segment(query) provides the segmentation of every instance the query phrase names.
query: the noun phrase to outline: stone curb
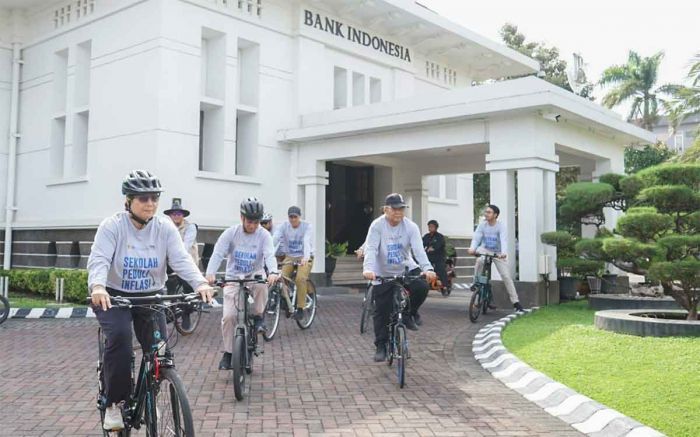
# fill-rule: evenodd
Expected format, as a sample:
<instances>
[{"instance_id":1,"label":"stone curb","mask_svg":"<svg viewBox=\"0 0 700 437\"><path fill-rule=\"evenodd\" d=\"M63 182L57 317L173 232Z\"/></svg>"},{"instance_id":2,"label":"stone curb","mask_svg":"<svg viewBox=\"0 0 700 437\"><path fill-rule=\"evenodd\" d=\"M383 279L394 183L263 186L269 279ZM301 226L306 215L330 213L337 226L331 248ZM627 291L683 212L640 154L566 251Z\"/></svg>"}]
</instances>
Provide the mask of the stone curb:
<instances>
[{"instance_id":1,"label":"stone curb","mask_svg":"<svg viewBox=\"0 0 700 437\"><path fill-rule=\"evenodd\" d=\"M472 344L472 352L483 368L509 388L519 393L525 398L534 403L553 416L558 418L584 434L597 437L655 437L665 435L581 394L535 370L510 353L502 343L501 335L504 327L513 320L539 308L533 308L521 313L512 314L486 325L476 334Z\"/></svg>"},{"instance_id":2,"label":"stone curb","mask_svg":"<svg viewBox=\"0 0 700 437\"><path fill-rule=\"evenodd\" d=\"M64 319L87 318L95 318L95 314L90 307L83 306L81 307L71 307L27 308L10 308L8 318L23 319L42 319L51 318ZM320 296L330 295L351 294L351 289L347 287L334 286L336 287L319 287L318 292ZM212 308L220 308L222 305L222 298L217 297L214 304L204 307L205 309Z\"/></svg>"}]
</instances>

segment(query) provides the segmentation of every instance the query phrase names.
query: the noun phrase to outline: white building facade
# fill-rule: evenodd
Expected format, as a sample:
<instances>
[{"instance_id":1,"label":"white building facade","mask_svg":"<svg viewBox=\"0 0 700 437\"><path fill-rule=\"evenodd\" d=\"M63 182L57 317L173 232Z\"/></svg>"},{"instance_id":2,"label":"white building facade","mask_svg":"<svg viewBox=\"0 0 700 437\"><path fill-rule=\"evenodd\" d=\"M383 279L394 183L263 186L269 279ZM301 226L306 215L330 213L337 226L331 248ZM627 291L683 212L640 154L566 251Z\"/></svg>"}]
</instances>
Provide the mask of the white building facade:
<instances>
[{"instance_id":1,"label":"white building facade","mask_svg":"<svg viewBox=\"0 0 700 437\"><path fill-rule=\"evenodd\" d=\"M555 254L539 242L539 233L555 229L555 175L560 165L577 165L590 177L613 171L622 173L624 145L654 141L653 135L622 121L616 114L536 78L537 62L459 26L409 0L76 0L0 0L0 160L2 227L6 231L2 257L14 266L71 267L84 265L94 231L103 218L122 208L120 181L131 168L146 168L160 176L166 189L160 209L166 209L171 197L180 197L203 233L200 242L213 244L219 231L238 220L238 204L243 197L258 196L278 220L284 220L287 207L296 203L316 229L316 273L324 272L323 240L359 242L388 192L401 191L410 201L409 215L424 228L428 219L438 218L446 235L469 237L473 231L471 173L491 172L491 202L500 206L511 237L508 252L515 260L515 235L519 245L518 274L522 289L533 303L541 302L541 255L550 255L546 264L553 280ZM531 76L476 86L493 78Z\"/></svg>"}]
</instances>

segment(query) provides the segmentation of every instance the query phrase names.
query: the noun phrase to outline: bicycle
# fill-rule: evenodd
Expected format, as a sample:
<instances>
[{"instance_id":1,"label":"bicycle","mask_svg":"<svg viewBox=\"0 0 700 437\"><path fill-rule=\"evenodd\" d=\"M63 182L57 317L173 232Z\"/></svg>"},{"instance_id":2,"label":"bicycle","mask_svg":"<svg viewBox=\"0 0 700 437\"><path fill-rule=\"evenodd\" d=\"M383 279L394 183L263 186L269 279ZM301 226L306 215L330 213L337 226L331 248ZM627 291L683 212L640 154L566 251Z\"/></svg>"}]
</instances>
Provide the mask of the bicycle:
<instances>
[{"instance_id":1,"label":"bicycle","mask_svg":"<svg viewBox=\"0 0 700 437\"><path fill-rule=\"evenodd\" d=\"M286 318L290 318L297 307L297 299L298 295L295 282L296 274L296 270L294 270L290 279L281 275L281 281L270 289L268 300L264 314L265 322L268 327L267 331L263 338L267 341L271 341L274 337L278 329L281 311L284 311ZM304 315L301 320L295 320L299 328L303 330L308 329L314 321L317 307L316 288L314 283L309 278L307 281L307 294L304 309ZM290 264L298 267L301 263L295 262Z\"/></svg>"},{"instance_id":2,"label":"bicycle","mask_svg":"<svg viewBox=\"0 0 700 437\"><path fill-rule=\"evenodd\" d=\"M236 305L238 311L237 324L235 331L232 348L232 356L231 361L233 373L233 385L235 398L239 401L243 400L245 388L246 376L252 373L253 357L264 353L258 346L258 341L255 329L254 321L249 306L253 301L251 290L248 285L252 283L261 284L267 284L267 282L260 277L244 279L228 279L216 282L216 286L223 288L228 285L238 284L240 288Z\"/></svg>"},{"instance_id":3,"label":"bicycle","mask_svg":"<svg viewBox=\"0 0 700 437\"><path fill-rule=\"evenodd\" d=\"M406 286L408 283L421 278L421 275L416 276L408 274L408 268L402 275L398 275L391 277L385 277L377 276L375 279L381 283L394 282L399 286L393 288L392 310L388 327L389 331L389 340L388 344L389 348L387 356L387 364L391 367L395 359L397 363L397 377L400 389L405 387L406 360L410 357L408 340L405 326L403 320L403 312L410 307L410 292Z\"/></svg>"},{"instance_id":4,"label":"bicycle","mask_svg":"<svg viewBox=\"0 0 700 437\"><path fill-rule=\"evenodd\" d=\"M474 324L481 313L486 315L492 300L492 290L490 282L491 278L491 269L493 260L498 255L476 254L475 257L484 257L484 264L482 274L478 275L475 273L473 286L471 288L473 291L468 310L469 319Z\"/></svg>"},{"instance_id":5,"label":"bicycle","mask_svg":"<svg viewBox=\"0 0 700 437\"><path fill-rule=\"evenodd\" d=\"M360 324L360 333L363 334L367 331L368 326L373 326L370 320L374 313L375 307L373 297L373 293L372 284L370 280L368 284L363 298L361 319Z\"/></svg>"},{"instance_id":6,"label":"bicycle","mask_svg":"<svg viewBox=\"0 0 700 437\"><path fill-rule=\"evenodd\" d=\"M192 304L201 300L198 294L165 295L158 294L144 297L110 297L113 308L145 308L151 312L151 326L153 330L153 342L148 352L143 353L138 374L134 375L135 353L131 358L131 380L130 395L122 411L125 428L118 431L108 431L103 429L103 436L129 437L132 429L139 429L145 424L147 437L170 436L178 436L191 437L195 435L192 415L184 384L175 370L174 355L167 348L167 339L163 338L159 328L157 314L171 311L173 305L181 305ZM98 349L97 372L98 386L97 407L100 412L101 426L104 422L107 403L103 370L106 337L101 328L98 328ZM87 303L91 304L91 298L87 298Z\"/></svg>"},{"instance_id":7,"label":"bicycle","mask_svg":"<svg viewBox=\"0 0 700 437\"><path fill-rule=\"evenodd\" d=\"M0 295L0 324L1 324L8 318L10 311L10 304L7 298L6 298L2 295Z\"/></svg>"},{"instance_id":8,"label":"bicycle","mask_svg":"<svg viewBox=\"0 0 700 437\"><path fill-rule=\"evenodd\" d=\"M166 323L173 323L176 329L181 335L186 336L191 335L197 328L201 319L203 310L203 302L200 301L185 305L175 305L166 315ZM175 284L172 290L168 290L168 294L188 294L185 288L185 282L174 274L168 274L168 281L173 280Z\"/></svg>"}]
</instances>

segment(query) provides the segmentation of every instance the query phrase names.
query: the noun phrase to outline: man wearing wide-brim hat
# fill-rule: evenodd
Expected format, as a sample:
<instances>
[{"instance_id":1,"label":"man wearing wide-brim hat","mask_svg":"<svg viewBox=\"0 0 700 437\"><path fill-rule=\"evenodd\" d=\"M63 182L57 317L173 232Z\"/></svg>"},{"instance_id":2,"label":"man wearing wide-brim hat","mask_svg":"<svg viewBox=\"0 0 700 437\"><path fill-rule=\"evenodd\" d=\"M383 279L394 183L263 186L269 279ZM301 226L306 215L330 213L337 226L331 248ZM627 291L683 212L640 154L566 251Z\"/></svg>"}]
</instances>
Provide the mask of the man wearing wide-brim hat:
<instances>
[{"instance_id":1,"label":"man wearing wide-brim hat","mask_svg":"<svg viewBox=\"0 0 700 437\"><path fill-rule=\"evenodd\" d=\"M184 218L190 216L190 211L182 207L182 200L179 198L173 198L171 208L164 211L164 214L170 217L178 230L183 241L184 246L193 259L196 265L199 266L200 257L199 256L197 242L197 226Z\"/></svg>"}]
</instances>

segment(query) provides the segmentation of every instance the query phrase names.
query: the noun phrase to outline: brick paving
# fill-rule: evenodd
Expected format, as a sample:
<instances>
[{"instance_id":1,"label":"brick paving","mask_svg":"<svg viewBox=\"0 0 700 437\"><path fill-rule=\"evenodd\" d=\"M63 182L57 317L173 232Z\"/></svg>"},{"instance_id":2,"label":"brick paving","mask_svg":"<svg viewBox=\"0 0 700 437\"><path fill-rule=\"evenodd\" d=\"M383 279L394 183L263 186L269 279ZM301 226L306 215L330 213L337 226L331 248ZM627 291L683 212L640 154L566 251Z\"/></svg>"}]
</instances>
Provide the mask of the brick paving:
<instances>
[{"instance_id":1,"label":"brick paving","mask_svg":"<svg viewBox=\"0 0 700 437\"><path fill-rule=\"evenodd\" d=\"M571 436L580 434L507 388L482 369L471 354L471 340L481 325L469 323L464 312L467 304L467 292L457 291L449 299L434 295L423 306L424 325L418 333L409 331L412 357L408 362L406 388L399 390L393 368L372 362L373 351L371 334L359 335L360 295L349 294L320 296L318 317L311 329L301 332L291 320L281 320L280 331L274 341L265 345L265 354L257 359L250 383L250 391L242 403L235 401L228 373L216 370L220 356L219 310L206 315L194 336L180 339L175 351L178 369L185 382L192 407L198 436L449 436ZM0 436L56 436L101 435L94 400L95 395L96 323L94 319L10 320L0 326ZM499 311L484 318L482 324L507 314Z\"/></svg>"}]
</instances>

